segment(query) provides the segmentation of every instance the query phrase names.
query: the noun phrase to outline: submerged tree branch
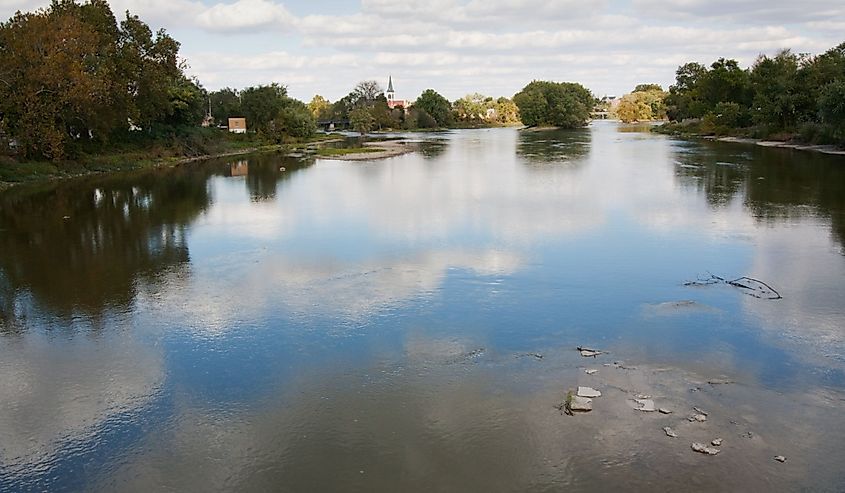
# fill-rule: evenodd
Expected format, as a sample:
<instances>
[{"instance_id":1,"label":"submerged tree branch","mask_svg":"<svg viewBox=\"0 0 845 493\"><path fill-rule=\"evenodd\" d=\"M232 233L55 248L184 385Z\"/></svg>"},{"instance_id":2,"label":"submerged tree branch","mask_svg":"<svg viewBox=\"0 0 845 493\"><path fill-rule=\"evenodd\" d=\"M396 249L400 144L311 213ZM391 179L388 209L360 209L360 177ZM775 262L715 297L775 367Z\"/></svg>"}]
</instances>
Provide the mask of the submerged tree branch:
<instances>
[{"instance_id":1,"label":"submerged tree branch","mask_svg":"<svg viewBox=\"0 0 845 493\"><path fill-rule=\"evenodd\" d=\"M767 283L757 279L744 276L731 280L726 279L708 272L711 277L705 278L699 278L693 281L684 282L684 286L701 286L724 283L743 290L743 293L756 298L774 300L779 299L783 299L779 292Z\"/></svg>"}]
</instances>

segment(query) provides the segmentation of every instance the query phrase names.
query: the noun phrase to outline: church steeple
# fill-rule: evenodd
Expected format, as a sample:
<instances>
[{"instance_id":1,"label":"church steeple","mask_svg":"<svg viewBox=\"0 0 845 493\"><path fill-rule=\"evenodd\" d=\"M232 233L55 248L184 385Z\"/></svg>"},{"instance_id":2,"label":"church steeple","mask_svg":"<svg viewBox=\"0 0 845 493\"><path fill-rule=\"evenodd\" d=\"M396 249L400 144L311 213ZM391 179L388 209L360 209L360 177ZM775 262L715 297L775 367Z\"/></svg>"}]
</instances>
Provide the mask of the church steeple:
<instances>
[{"instance_id":1,"label":"church steeple","mask_svg":"<svg viewBox=\"0 0 845 493\"><path fill-rule=\"evenodd\" d=\"M386 91L386 96L389 101L392 101L394 98L394 94L395 92L393 86L392 80L392 76L393 75L389 76L389 80L388 87Z\"/></svg>"}]
</instances>

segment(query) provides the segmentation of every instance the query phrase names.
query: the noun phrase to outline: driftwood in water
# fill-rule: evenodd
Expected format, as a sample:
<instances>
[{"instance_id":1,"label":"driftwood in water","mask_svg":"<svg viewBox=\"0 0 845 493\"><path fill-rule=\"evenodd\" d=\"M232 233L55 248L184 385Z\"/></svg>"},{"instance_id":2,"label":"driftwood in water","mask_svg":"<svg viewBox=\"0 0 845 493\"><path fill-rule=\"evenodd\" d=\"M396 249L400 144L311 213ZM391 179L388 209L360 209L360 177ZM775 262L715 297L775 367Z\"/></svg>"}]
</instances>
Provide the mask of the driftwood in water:
<instances>
[{"instance_id":1,"label":"driftwood in water","mask_svg":"<svg viewBox=\"0 0 845 493\"><path fill-rule=\"evenodd\" d=\"M683 286L700 286L724 283L742 290L743 293L756 298L763 299L782 299L782 296L772 287L763 281L745 276L730 280L711 274L709 278L695 280L685 282Z\"/></svg>"}]
</instances>

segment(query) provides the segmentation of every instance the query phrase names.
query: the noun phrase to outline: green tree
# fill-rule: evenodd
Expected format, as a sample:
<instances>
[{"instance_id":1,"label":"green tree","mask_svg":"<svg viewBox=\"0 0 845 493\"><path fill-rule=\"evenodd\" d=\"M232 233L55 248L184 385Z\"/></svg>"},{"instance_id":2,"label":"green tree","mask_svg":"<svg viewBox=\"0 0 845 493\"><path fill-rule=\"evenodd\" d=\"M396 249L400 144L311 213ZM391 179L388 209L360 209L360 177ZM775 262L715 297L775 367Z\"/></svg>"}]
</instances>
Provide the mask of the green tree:
<instances>
[{"instance_id":1,"label":"green tree","mask_svg":"<svg viewBox=\"0 0 845 493\"><path fill-rule=\"evenodd\" d=\"M240 97L237 90L229 87L210 93L211 112L214 119L217 124L227 124L229 118L236 117L244 117L241 108Z\"/></svg>"},{"instance_id":2,"label":"green tree","mask_svg":"<svg viewBox=\"0 0 845 493\"><path fill-rule=\"evenodd\" d=\"M305 103L294 99L289 99L284 107L279 113L272 123L276 133L277 141L283 142L287 136L298 138L306 138L312 135L316 129L315 121L312 113Z\"/></svg>"},{"instance_id":3,"label":"green tree","mask_svg":"<svg viewBox=\"0 0 845 493\"><path fill-rule=\"evenodd\" d=\"M773 58L762 55L758 58L751 70L750 78L753 92L752 115L754 123L765 125L778 129L788 129L794 127L802 114L807 112L802 107L809 102L805 96L798 88L798 74L801 61L800 57L787 50L783 50Z\"/></svg>"},{"instance_id":4,"label":"green tree","mask_svg":"<svg viewBox=\"0 0 845 493\"><path fill-rule=\"evenodd\" d=\"M700 85L707 72L707 68L700 64L692 62L680 66L676 72L676 83L671 86L665 101L668 118L673 121L681 121L687 118L698 118L704 115L706 109L701 97Z\"/></svg>"},{"instance_id":5,"label":"green tree","mask_svg":"<svg viewBox=\"0 0 845 493\"><path fill-rule=\"evenodd\" d=\"M820 116L823 122L832 126L841 137L845 131L845 78L830 83L822 88L818 102Z\"/></svg>"},{"instance_id":6,"label":"green tree","mask_svg":"<svg viewBox=\"0 0 845 493\"><path fill-rule=\"evenodd\" d=\"M522 122L528 126L553 126L563 128L574 128L583 126L588 122L594 102L594 98L588 89L577 83L560 83L545 81L533 81L514 96L513 100L519 109Z\"/></svg>"},{"instance_id":7,"label":"green tree","mask_svg":"<svg viewBox=\"0 0 845 493\"><path fill-rule=\"evenodd\" d=\"M362 134L370 132L373 128L375 121L370 108L362 106L352 110L349 115L350 123L353 129L354 130Z\"/></svg>"},{"instance_id":8,"label":"green tree","mask_svg":"<svg viewBox=\"0 0 845 493\"><path fill-rule=\"evenodd\" d=\"M200 124L206 113L207 92L202 88L197 80L188 78L183 76L174 81L172 81L168 88L168 106L167 113L163 120L165 124L173 126L195 126Z\"/></svg>"},{"instance_id":9,"label":"green tree","mask_svg":"<svg viewBox=\"0 0 845 493\"><path fill-rule=\"evenodd\" d=\"M414 106L428 115L436 121L436 126L443 127L447 127L451 125L452 121L452 116L451 105L447 99L432 89L427 89L415 101Z\"/></svg>"},{"instance_id":10,"label":"green tree","mask_svg":"<svg viewBox=\"0 0 845 493\"><path fill-rule=\"evenodd\" d=\"M399 128L401 125L401 120L397 118L397 114L387 106L387 101L384 95L381 95L373 104L370 110L374 120L374 127L380 130L388 128Z\"/></svg>"},{"instance_id":11,"label":"green tree","mask_svg":"<svg viewBox=\"0 0 845 493\"><path fill-rule=\"evenodd\" d=\"M635 88L633 92L650 92L654 91L659 92L663 92L663 88L659 84L655 84L638 84Z\"/></svg>"},{"instance_id":12,"label":"green tree","mask_svg":"<svg viewBox=\"0 0 845 493\"><path fill-rule=\"evenodd\" d=\"M288 102L287 91L285 87L276 83L268 85L261 85L247 88L241 91L241 108L243 115L247 120L247 124L248 128L253 128L257 130L262 130L272 121L273 121L286 106Z\"/></svg>"},{"instance_id":13,"label":"green tree","mask_svg":"<svg viewBox=\"0 0 845 493\"><path fill-rule=\"evenodd\" d=\"M748 71L740 68L737 61L732 59L720 58L711 65L710 69L699 83L701 88L701 95L708 111L712 110L719 102L734 102L746 106L750 105L752 94Z\"/></svg>"}]
</instances>

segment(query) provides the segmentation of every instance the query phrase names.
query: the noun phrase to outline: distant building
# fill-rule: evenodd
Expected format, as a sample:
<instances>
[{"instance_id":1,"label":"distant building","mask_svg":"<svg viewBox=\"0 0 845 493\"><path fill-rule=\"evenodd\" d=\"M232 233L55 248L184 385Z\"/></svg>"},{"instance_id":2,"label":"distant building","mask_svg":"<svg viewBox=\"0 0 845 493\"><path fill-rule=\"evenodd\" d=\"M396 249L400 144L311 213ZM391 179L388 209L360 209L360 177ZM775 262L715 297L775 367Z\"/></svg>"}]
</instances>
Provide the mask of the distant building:
<instances>
[{"instance_id":1,"label":"distant building","mask_svg":"<svg viewBox=\"0 0 845 493\"><path fill-rule=\"evenodd\" d=\"M236 133L246 133L246 118L228 118L228 128L229 132Z\"/></svg>"},{"instance_id":2,"label":"distant building","mask_svg":"<svg viewBox=\"0 0 845 493\"><path fill-rule=\"evenodd\" d=\"M387 90L385 94L387 100L387 104L389 108L393 109L397 107L402 107L406 109L410 106L410 102L406 100L395 99L395 92L393 86L392 80L392 76L389 76L389 81Z\"/></svg>"}]
</instances>

